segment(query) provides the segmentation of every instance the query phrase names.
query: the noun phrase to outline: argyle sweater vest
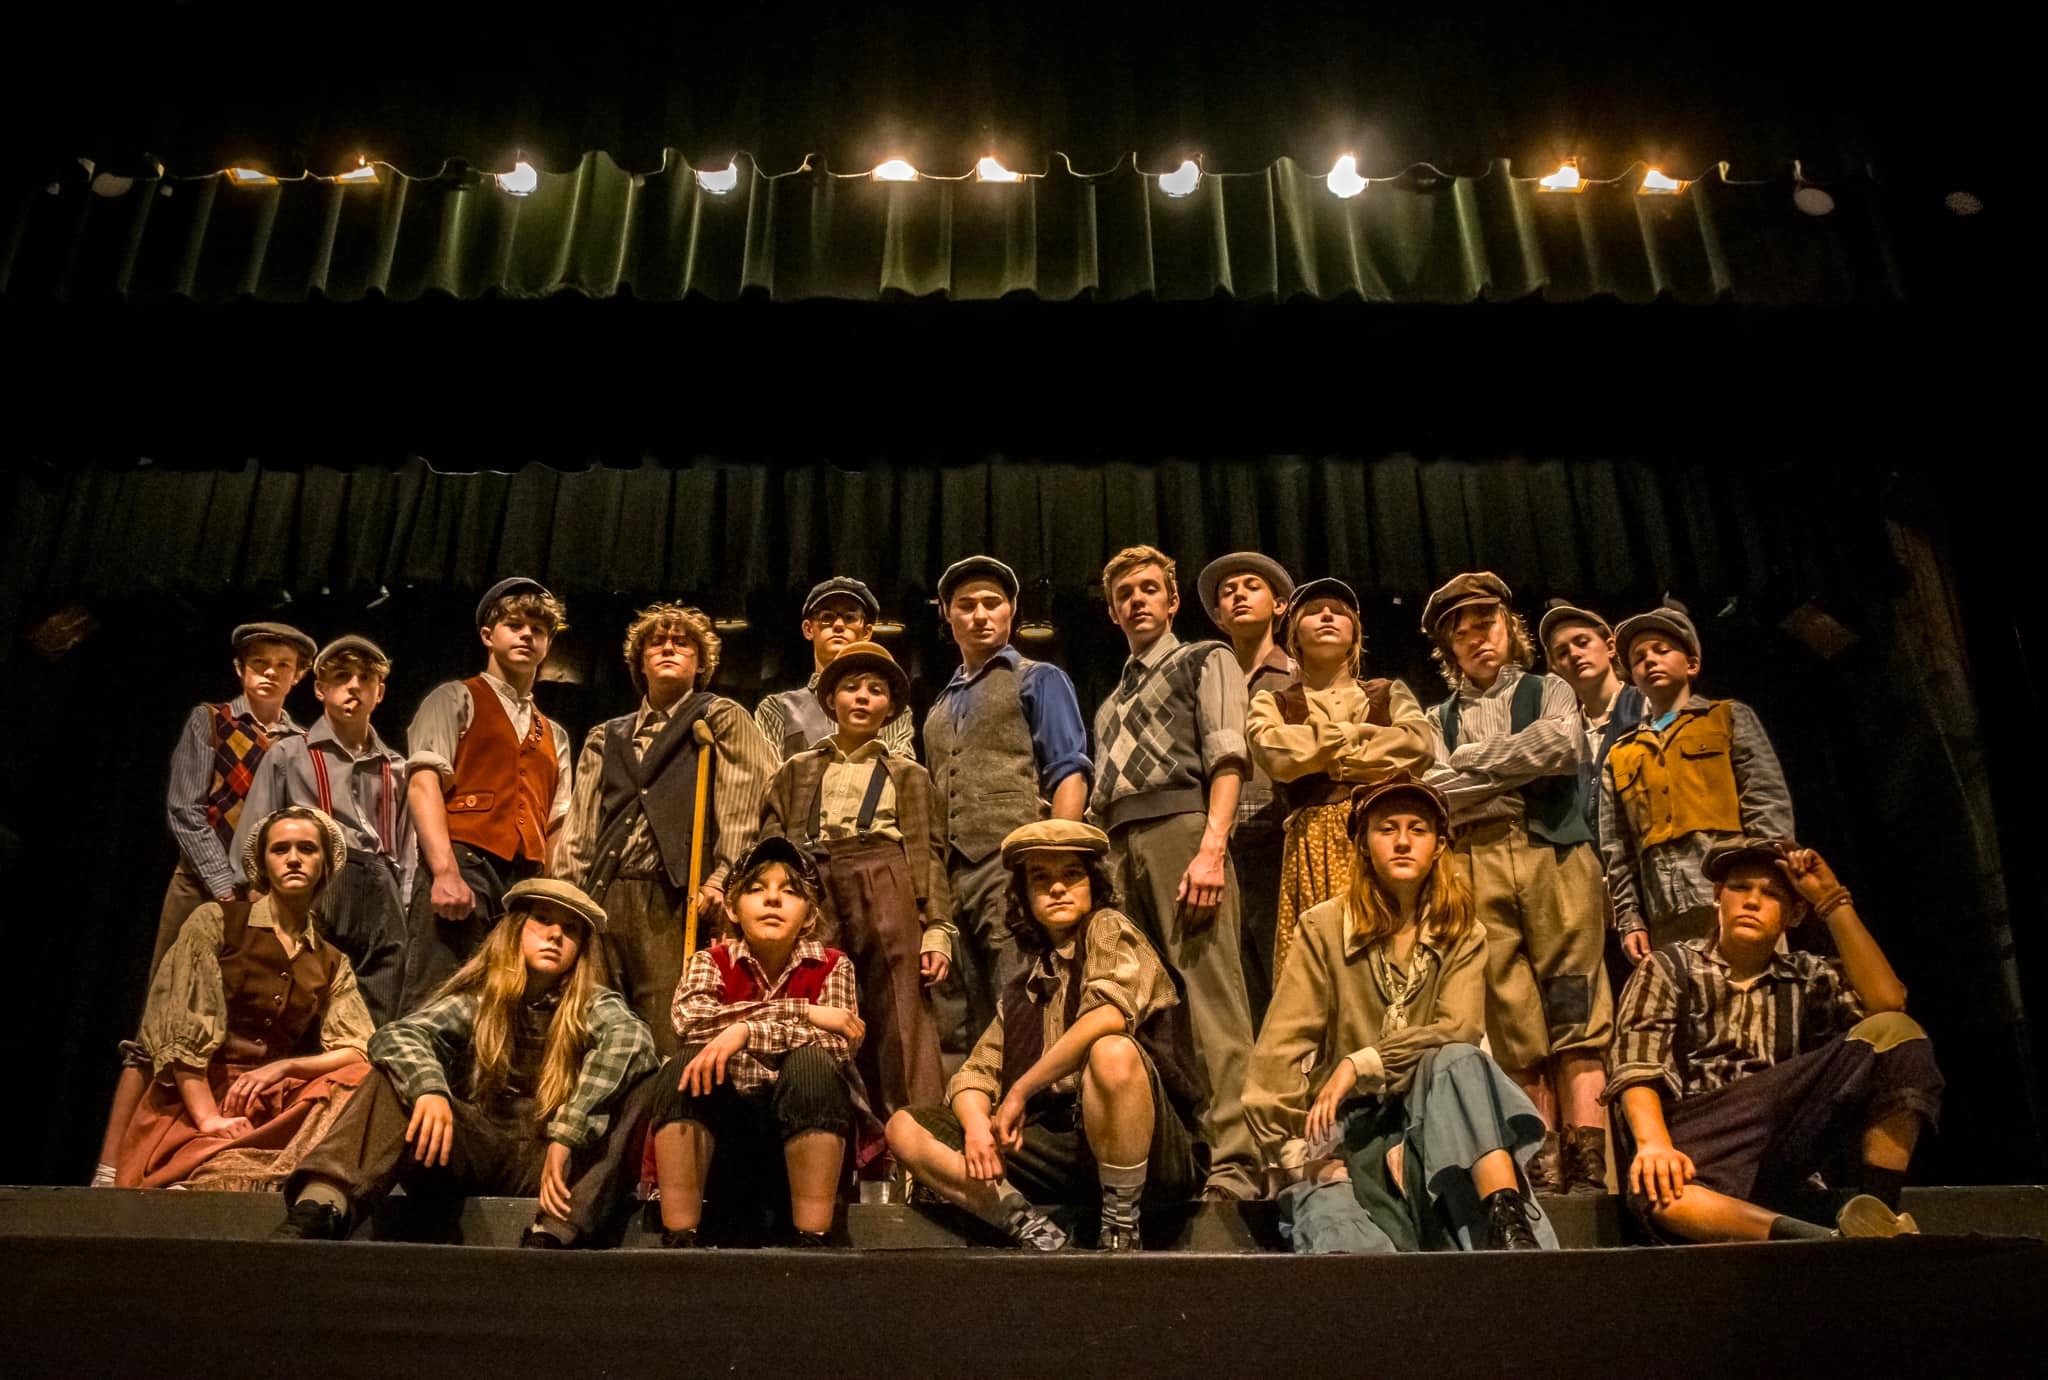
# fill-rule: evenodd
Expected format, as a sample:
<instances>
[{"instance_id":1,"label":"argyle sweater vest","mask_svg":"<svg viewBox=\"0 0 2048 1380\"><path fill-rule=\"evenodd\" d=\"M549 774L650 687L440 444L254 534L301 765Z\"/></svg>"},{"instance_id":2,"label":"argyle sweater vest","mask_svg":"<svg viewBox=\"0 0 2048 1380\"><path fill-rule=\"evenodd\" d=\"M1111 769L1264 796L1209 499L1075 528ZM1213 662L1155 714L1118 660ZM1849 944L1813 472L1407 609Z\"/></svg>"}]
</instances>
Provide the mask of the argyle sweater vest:
<instances>
[{"instance_id":1,"label":"argyle sweater vest","mask_svg":"<svg viewBox=\"0 0 2048 1380\"><path fill-rule=\"evenodd\" d=\"M1140 821L1207 809L1207 783L1203 774L1196 708L1197 689L1204 664L1216 644L1204 641L1177 645L1152 667L1128 660L1118 687L1099 710L1095 721L1098 773L1091 799L1090 812L1109 830Z\"/></svg>"},{"instance_id":2,"label":"argyle sweater vest","mask_svg":"<svg viewBox=\"0 0 2048 1380\"><path fill-rule=\"evenodd\" d=\"M212 706L212 764L205 800L206 817L225 850L231 842L257 769L273 740L248 717L237 718L226 703Z\"/></svg>"}]
</instances>

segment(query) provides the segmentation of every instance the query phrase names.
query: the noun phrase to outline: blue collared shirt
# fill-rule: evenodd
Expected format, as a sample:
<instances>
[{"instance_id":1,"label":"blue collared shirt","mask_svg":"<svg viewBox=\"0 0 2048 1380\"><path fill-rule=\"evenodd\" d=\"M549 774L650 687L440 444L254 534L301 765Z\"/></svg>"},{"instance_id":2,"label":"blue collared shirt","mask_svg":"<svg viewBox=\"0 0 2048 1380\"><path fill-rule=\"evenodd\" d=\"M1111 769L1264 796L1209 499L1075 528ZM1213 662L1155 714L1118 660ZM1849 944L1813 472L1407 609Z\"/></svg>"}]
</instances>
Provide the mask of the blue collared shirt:
<instances>
[{"instance_id":1,"label":"blue collared shirt","mask_svg":"<svg viewBox=\"0 0 2048 1380\"><path fill-rule=\"evenodd\" d=\"M1034 662L1022 668L1017 677L1019 702L1032 741L1042 794L1049 800L1059 785L1077 772L1092 781L1093 765L1087 753L1088 740L1075 689L1065 672L1050 663ZM934 714L944 708L956 729L960 726L963 702L953 697L1000 660L1015 669L1024 658L1013 645L1005 645L970 676L964 664L957 669L932 704Z\"/></svg>"}]
</instances>

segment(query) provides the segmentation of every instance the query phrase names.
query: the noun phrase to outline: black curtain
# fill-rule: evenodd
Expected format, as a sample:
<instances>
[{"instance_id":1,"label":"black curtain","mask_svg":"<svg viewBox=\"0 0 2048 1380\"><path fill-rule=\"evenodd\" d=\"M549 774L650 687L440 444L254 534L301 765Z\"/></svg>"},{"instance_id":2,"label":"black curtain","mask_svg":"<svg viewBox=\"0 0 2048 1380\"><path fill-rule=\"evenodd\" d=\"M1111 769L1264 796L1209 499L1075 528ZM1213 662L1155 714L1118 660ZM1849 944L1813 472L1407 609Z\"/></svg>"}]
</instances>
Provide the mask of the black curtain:
<instances>
[{"instance_id":1,"label":"black curtain","mask_svg":"<svg viewBox=\"0 0 2048 1380\"><path fill-rule=\"evenodd\" d=\"M1952 1114L1924 1163L1929 1175L1960 1181L2034 1180L2042 1169L2025 1030L1993 837L1990 868L1943 865L1929 822L1991 819L1982 775L1957 771L1954 702L1927 696L1926 566L1953 558L1952 510L1939 484L1850 463L1749 464L1684 456L1580 461L1330 456L1105 462L1064 456L834 465L699 459L611 468L441 475L417 460L396 468L80 469L41 465L14 473L0 597L8 638L0 710L17 731L0 807L23 971L35 974L21 1020L31 1117L0 1179L74 1181L84 1176L114 1071L112 1050L139 1008L150 928L172 857L160 802L168 749L188 705L231 693L226 630L246 617L281 616L323 638L354 629L378 638L397 661L379 728L394 740L431 684L475 669L468 615L477 588L512 570L540 575L567 597L572 621L540 698L576 732L631 702L616 644L633 607L654 597L685 597L748 627L729 633L719 689L746 703L805 674L796 605L812 580L838 570L868 578L905 629L894 637L921 711L953 665L928 593L945 561L974 549L1001 553L1026 579L1022 616L1050 620L1057 632L1032 652L1063 663L1090 704L1112 685L1123 651L1093 583L1102 558L1119 544L1154 541L1179 558L1185 582L1215 553L1247 546L1272 552L1300 576L1335 572L1361 588L1374 668L1407 679L1426 703L1442 695L1415 623L1421 595L1453 570L1484 565L1509 579L1526 608L1566 594L1618 617L1672 590L1688 599L1703 628L1706 689L1754 703L1783 755L1804 834L1848 876L1946 1053ZM1182 608L1183 636L1213 635L1199 609ZM56 651L61 627L90 629L73 649ZM1812 638L1831 623L1851 635L1844 646ZM303 689L293 711L317 712Z\"/></svg>"}]
</instances>

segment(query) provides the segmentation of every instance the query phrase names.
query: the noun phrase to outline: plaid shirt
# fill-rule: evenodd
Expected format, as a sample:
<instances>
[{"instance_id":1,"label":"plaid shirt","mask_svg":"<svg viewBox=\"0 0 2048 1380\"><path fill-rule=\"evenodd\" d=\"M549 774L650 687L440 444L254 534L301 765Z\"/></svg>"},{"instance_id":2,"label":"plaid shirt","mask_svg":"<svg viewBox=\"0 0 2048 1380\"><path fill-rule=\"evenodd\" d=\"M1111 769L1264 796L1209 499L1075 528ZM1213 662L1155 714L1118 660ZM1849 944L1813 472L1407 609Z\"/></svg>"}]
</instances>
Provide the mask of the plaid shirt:
<instances>
[{"instance_id":1,"label":"plaid shirt","mask_svg":"<svg viewBox=\"0 0 2048 1380\"><path fill-rule=\"evenodd\" d=\"M1601 1098L1610 1103L1631 1085L1656 1085L1672 1101L1722 1089L1773 1066L1780 1043L1779 989L1791 986L1785 1005L1793 1025L1782 1044L1795 1055L1814 1048L1857 1023L1864 1015L1860 1000L1837 964L1815 953L1779 951L1748 987L1736 986L1713 938L1701 938L1659 948L1637 967L1621 995L1615 1038L1608 1052L1609 1080Z\"/></svg>"},{"instance_id":2,"label":"plaid shirt","mask_svg":"<svg viewBox=\"0 0 2048 1380\"><path fill-rule=\"evenodd\" d=\"M607 988L599 988L587 1012L591 1038L574 1090L548 1123L547 1139L576 1150L598 1141L609 1127L612 1105L621 1090L659 1065L652 1034L620 995ZM378 1029L369 1042L369 1058L391 1077L408 1106L425 1094L454 1097L449 1069L460 1068L465 1093L470 1083L469 1053L479 998L473 992L448 996Z\"/></svg>"},{"instance_id":3,"label":"plaid shirt","mask_svg":"<svg viewBox=\"0 0 2048 1380\"><path fill-rule=\"evenodd\" d=\"M684 1048L705 1044L737 1022L746 1024L747 1042L728 1064L727 1075L735 1090L745 1092L774 1083L782 1055L807 1044L820 1047L842 1066L851 1060L851 1050L843 1037L810 1024L807 1012L813 1004L858 1012L857 986L852 963L845 955L811 940L799 941L780 974L771 982L741 936L719 942L762 995L728 1002L724 978L710 948L693 953L673 1002L673 1022ZM826 965L821 994L816 1002L786 994L794 978L808 965Z\"/></svg>"}]
</instances>

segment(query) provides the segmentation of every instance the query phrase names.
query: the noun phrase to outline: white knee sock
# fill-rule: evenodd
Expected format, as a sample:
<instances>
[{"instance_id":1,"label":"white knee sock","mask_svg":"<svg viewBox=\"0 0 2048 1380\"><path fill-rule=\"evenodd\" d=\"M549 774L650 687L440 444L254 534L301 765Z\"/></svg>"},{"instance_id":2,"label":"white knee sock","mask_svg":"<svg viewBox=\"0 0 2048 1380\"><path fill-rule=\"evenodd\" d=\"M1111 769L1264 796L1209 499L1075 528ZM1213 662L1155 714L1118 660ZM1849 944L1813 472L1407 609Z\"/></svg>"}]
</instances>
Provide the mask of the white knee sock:
<instances>
[{"instance_id":1,"label":"white knee sock","mask_svg":"<svg viewBox=\"0 0 2048 1380\"><path fill-rule=\"evenodd\" d=\"M89 1184L93 1188L109 1188L115 1186L116 1180L116 1166L102 1162L97 1164Z\"/></svg>"}]
</instances>

